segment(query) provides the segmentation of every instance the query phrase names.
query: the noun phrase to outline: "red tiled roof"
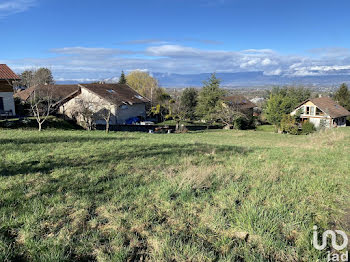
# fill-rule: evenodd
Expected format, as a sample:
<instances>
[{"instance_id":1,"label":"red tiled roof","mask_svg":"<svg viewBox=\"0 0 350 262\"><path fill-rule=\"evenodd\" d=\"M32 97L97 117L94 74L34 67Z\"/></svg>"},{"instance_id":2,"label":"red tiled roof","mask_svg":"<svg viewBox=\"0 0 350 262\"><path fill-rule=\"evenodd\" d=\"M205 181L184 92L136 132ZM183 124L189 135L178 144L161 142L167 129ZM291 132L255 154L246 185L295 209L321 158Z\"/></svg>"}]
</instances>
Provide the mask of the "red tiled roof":
<instances>
[{"instance_id":1,"label":"red tiled roof","mask_svg":"<svg viewBox=\"0 0 350 262\"><path fill-rule=\"evenodd\" d=\"M239 95L235 95L231 96L225 97L223 99L226 101L228 101L230 105L237 107L241 109L248 109L252 108L257 107L257 105L253 103L249 100L243 96Z\"/></svg>"},{"instance_id":2,"label":"red tiled roof","mask_svg":"<svg viewBox=\"0 0 350 262\"><path fill-rule=\"evenodd\" d=\"M330 116L330 117L335 118L347 116L350 116L350 112L343 107L336 103L335 101L328 97L322 97L318 98L311 99L309 100L324 112Z\"/></svg>"},{"instance_id":3,"label":"red tiled roof","mask_svg":"<svg viewBox=\"0 0 350 262\"><path fill-rule=\"evenodd\" d=\"M133 104L148 103L149 101L148 99L142 96L129 86L125 84L81 84L80 86L85 88L96 94L102 98L105 99L111 103L119 106L125 104Z\"/></svg>"},{"instance_id":4,"label":"red tiled roof","mask_svg":"<svg viewBox=\"0 0 350 262\"><path fill-rule=\"evenodd\" d=\"M20 78L5 64L0 64L0 80L5 80L3 79L10 80L19 80Z\"/></svg>"}]
</instances>

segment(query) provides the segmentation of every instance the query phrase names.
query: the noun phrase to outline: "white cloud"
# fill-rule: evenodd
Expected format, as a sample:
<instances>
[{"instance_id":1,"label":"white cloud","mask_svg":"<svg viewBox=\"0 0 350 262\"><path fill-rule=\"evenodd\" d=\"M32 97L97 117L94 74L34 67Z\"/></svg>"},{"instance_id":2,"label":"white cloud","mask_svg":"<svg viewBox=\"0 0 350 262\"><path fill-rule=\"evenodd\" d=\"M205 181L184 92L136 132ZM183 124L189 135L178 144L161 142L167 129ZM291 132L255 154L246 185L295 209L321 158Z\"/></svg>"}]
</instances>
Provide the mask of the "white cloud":
<instances>
[{"instance_id":1,"label":"white cloud","mask_svg":"<svg viewBox=\"0 0 350 262\"><path fill-rule=\"evenodd\" d=\"M35 59L35 58L11 60L4 60L0 62L9 64L13 68L18 71L22 71L26 68L30 68L42 66L46 66L52 69L56 78L75 79L104 79L119 75L121 70L128 72L132 70L139 69L146 70L151 72L189 74L196 73L221 72L241 72L260 71L267 75L296 76L325 75L350 74L350 55L341 59L337 57L326 57L322 56L318 57L283 55L269 49L251 49L238 51L201 49L188 46L166 44L151 46L137 52L128 50L111 48L72 47L56 48L49 51L55 56L47 58Z\"/></svg>"},{"instance_id":2,"label":"white cloud","mask_svg":"<svg viewBox=\"0 0 350 262\"><path fill-rule=\"evenodd\" d=\"M8 0L1 3L0 4L0 18L3 17L5 17L14 14L26 11L27 10L32 7L33 7L37 4L37 0Z\"/></svg>"}]
</instances>

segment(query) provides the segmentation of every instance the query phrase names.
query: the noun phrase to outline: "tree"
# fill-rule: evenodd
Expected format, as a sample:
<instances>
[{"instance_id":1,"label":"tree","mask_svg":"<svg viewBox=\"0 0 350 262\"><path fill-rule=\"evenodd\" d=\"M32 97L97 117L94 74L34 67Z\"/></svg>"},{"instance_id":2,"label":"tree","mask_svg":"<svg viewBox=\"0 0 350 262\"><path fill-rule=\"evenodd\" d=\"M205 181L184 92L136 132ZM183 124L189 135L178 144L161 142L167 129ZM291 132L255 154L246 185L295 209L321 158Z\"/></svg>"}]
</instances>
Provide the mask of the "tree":
<instances>
[{"instance_id":1,"label":"tree","mask_svg":"<svg viewBox=\"0 0 350 262\"><path fill-rule=\"evenodd\" d=\"M93 126L94 106L92 101L82 100L84 99L78 99L80 100L76 100L76 104L74 110L73 109L74 114L72 115L80 125L82 125L86 130L91 131Z\"/></svg>"},{"instance_id":2,"label":"tree","mask_svg":"<svg viewBox=\"0 0 350 262\"><path fill-rule=\"evenodd\" d=\"M264 112L266 116L267 121L272 124L276 126L278 126L280 123L282 119L283 115L285 115L287 110L286 109L284 103L284 97L280 94L271 94L266 105Z\"/></svg>"},{"instance_id":3,"label":"tree","mask_svg":"<svg viewBox=\"0 0 350 262\"><path fill-rule=\"evenodd\" d=\"M126 84L127 82L124 72L122 71L119 79L118 84Z\"/></svg>"},{"instance_id":4,"label":"tree","mask_svg":"<svg viewBox=\"0 0 350 262\"><path fill-rule=\"evenodd\" d=\"M112 115L113 105L109 104L98 105L102 108L95 114L93 114L93 118L95 121L98 120L103 119L106 123L106 128L105 130L107 134L109 131L110 124L110 120Z\"/></svg>"},{"instance_id":5,"label":"tree","mask_svg":"<svg viewBox=\"0 0 350 262\"><path fill-rule=\"evenodd\" d=\"M180 121L184 119L185 112L181 102L181 97L179 93L177 92L175 92L172 97L169 101L169 107L168 105L169 111L169 112L168 116L173 118L173 119L176 123L176 125L175 130L178 131L179 129L179 127Z\"/></svg>"},{"instance_id":6,"label":"tree","mask_svg":"<svg viewBox=\"0 0 350 262\"><path fill-rule=\"evenodd\" d=\"M38 130L41 131L42 129L42 124L45 122L52 111L54 102L53 99L53 89L48 85L54 83L52 75L50 70L46 68L39 68L38 70L26 71L22 73L25 78L22 83L25 83L26 88L35 87L29 97L30 110L33 116L35 117L38 124ZM43 87L38 86L43 84L47 84L47 86Z\"/></svg>"},{"instance_id":7,"label":"tree","mask_svg":"<svg viewBox=\"0 0 350 262\"><path fill-rule=\"evenodd\" d=\"M233 105L229 105L229 104L223 101L221 101L218 105L216 109L216 118L220 120L222 123L226 125L226 127L230 129L233 125L234 127L241 130L242 126L238 124L244 124L242 123L238 123L239 120L242 120L239 122L248 121L248 116L241 112L241 111L238 107L238 106Z\"/></svg>"},{"instance_id":8,"label":"tree","mask_svg":"<svg viewBox=\"0 0 350 262\"><path fill-rule=\"evenodd\" d=\"M40 68L36 70L34 74L34 79L36 83L36 84L41 85L49 85L54 84L53 76L51 70L47 68Z\"/></svg>"},{"instance_id":9,"label":"tree","mask_svg":"<svg viewBox=\"0 0 350 262\"><path fill-rule=\"evenodd\" d=\"M183 92L180 99L181 106L184 112L184 117L188 119L193 120L195 117L195 112L198 100L198 91L194 88L186 88Z\"/></svg>"},{"instance_id":10,"label":"tree","mask_svg":"<svg viewBox=\"0 0 350 262\"><path fill-rule=\"evenodd\" d=\"M20 85L25 87L28 88L32 86L39 85L47 85L54 84L53 76L51 71L47 68L40 68L36 70L25 70L20 76L21 78Z\"/></svg>"},{"instance_id":11,"label":"tree","mask_svg":"<svg viewBox=\"0 0 350 262\"><path fill-rule=\"evenodd\" d=\"M22 72L20 76L21 79L20 84L21 86L29 88L27 87L30 87L32 85L34 77L33 71L31 70L26 70Z\"/></svg>"},{"instance_id":12,"label":"tree","mask_svg":"<svg viewBox=\"0 0 350 262\"><path fill-rule=\"evenodd\" d=\"M52 91L50 86L47 86L47 87L39 89L35 89L30 96L29 100L30 106L31 111L36 120L38 124L38 130L41 131L42 129L42 124L46 121L50 114L53 108L53 106Z\"/></svg>"},{"instance_id":13,"label":"tree","mask_svg":"<svg viewBox=\"0 0 350 262\"><path fill-rule=\"evenodd\" d=\"M342 106L348 110L350 110L350 90L349 92L348 87L344 82L340 87L335 93L334 95L334 99Z\"/></svg>"},{"instance_id":14,"label":"tree","mask_svg":"<svg viewBox=\"0 0 350 262\"><path fill-rule=\"evenodd\" d=\"M293 87L283 87L285 88L274 87L270 93L270 95L265 107L264 111L267 121L275 126L279 126L282 119L283 115L290 114L294 109L297 105L309 98L310 98L311 94L310 90L306 89L302 87L297 88Z\"/></svg>"},{"instance_id":15,"label":"tree","mask_svg":"<svg viewBox=\"0 0 350 262\"><path fill-rule=\"evenodd\" d=\"M153 102L153 106L151 106L150 113L158 118L158 121L164 121L165 117L165 116L169 114L169 101L171 100L171 96L168 94L164 88L158 88L156 90Z\"/></svg>"},{"instance_id":16,"label":"tree","mask_svg":"<svg viewBox=\"0 0 350 262\"><path fill-rule=\"evenodd\" d=\"M208 122L210 122L214 121L217 113L217 107L219 104L221 99L224 95L224 91L220 88L220 81L217 77L216 79L215 73L213 73L208 81L203 82L204 86L203 87L199 93L198 97L198 101L196 109L196 114L204 120Z\"/></svg>"},{"instance_id":17,"label":"tree","mask_svg":"<svg viewBox=\"0 0 350 262\"><path fill-rule=\"evenodd\" d=\"M151 100L151 105L153 105L155 94L157 91L158 87L158 83L156 79L149 75L149 73L140 71L133 71L126 76L127 84L132 88L142 95L146 97Z\"/></svg>"}]
</instances>

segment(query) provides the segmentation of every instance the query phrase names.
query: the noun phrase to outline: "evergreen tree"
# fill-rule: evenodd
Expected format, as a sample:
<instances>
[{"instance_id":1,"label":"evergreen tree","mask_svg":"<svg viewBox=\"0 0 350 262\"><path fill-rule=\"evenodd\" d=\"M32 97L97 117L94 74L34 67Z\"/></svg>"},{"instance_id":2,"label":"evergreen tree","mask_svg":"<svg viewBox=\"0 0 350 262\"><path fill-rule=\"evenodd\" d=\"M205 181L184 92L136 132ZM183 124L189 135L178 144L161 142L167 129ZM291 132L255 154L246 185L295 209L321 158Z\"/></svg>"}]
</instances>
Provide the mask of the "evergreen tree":
<instances>
[{"instance_id":1,"label":"evergreen tree","mask_svg":"<svg viewBox=\"0 0 350 262\"><path fill-rule=\"evenodd\" d=\"M126 84L127 82L124 72L122 71L119 79L118 84Z\"/></svg>"},{"instance_id":2,"label":"evergreen tree","mask_svg":"<svg viewBox=\"0 0 350 262\"><path fill-rule=\"evenodd\" d=\"M217 112L217 109L222 97L224 96L224 92L220 87L220 79L216 78L216 77L215 73L213 73L208 81L204 81L204 85L200 92L199 91L198 99L198 103L196 109L196 114L204 120L210 122L214 121L215 116Z\"/></svg>"},{"instance_id":3,"label":"evergreen tree","mask_svg":"<svg viewBox=\"0 0 350 262\"><path fill-rule=\"evenodd\" d=\"M310 98L311 94L310 90L306 89L302 87L297 88L293 87L288 87L282 88L276 87L271 92L265 108L264 113L268 122L276 126L279 126L283 116L291 113L297 105L309 98Z\"/></svg>"},{"instance_id":4,"label":"evergreen tree","mask_svg":"<svg viewBox=\"0 0 350 262\"><path fill-rule=\"evenodd\" d=\"M350 110L350 91L349 93L348 87L344 82L337 91L336 91L334 95L334 99L342 106L348 110Z\"/></svg>"},{"instance_id":5,"label":"evergreen tree","mask_svg":"<svg viewBox=\"0 0 350 262\"><path fill-rule=\"evenodd\" d=\"M184 116L185 118L193 120L195 117L195 110L197 105L198 91L194 88L186 88L183 92L180 99L181 107L184 112Z\"/></svg>"}]
</instances>

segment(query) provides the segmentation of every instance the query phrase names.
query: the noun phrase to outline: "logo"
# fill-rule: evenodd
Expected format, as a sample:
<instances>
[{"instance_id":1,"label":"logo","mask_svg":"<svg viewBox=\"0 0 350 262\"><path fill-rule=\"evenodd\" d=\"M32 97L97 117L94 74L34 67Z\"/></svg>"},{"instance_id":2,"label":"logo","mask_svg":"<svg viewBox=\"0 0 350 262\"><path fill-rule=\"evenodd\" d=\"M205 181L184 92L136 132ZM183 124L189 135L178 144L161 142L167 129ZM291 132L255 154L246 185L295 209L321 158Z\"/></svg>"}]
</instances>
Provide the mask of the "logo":
<instances>
[{"instance_id":1,"label":"logo","mask_svg":"<svg viewBox=\"0 0 350 262\"><path fill-rule=\"evenodd\" d=\"M318 237L317 226L314 226L313 236L312 243L314 247L318 250L323 250L326 248L327 244L327 239L330 235L331 239L331 243L333 248L338 251L342 251L343 250L347 247L348 243L348 238L344 231L338 230L326 230L322 235L322 241L321 246L318 242ZM346 253L338 254L332 254L328 250L328 261L348 261L348 250ZM342 238L343 243L340 245L338 245L337 238L337 234L341 236Z\"/></svg>"}]
</instances>

